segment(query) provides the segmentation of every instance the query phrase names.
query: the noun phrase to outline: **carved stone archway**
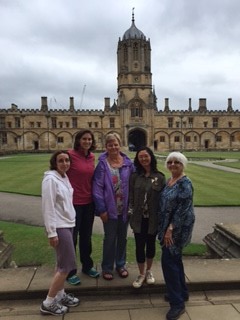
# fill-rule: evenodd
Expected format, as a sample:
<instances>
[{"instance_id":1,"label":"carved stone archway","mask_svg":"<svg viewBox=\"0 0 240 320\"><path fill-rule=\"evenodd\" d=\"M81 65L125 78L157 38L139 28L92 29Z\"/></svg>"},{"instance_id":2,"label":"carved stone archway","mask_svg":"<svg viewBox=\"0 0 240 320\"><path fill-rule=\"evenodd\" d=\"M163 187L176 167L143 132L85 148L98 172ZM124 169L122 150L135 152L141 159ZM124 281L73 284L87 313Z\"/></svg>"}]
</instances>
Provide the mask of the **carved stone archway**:
<instances>
[{"instance_id":1,"label":"carved stone archway","mask_svg":"<svg viewBox=\"0 0 240 320\"><path fill-rule=\"evenodd\" d=\"M146 140L146 135L145 131L142 130L137 128L130 131L128 137L128 144L129 148L131 146L132 151L136 151L141 147L146 146L147 142L146 144L147 138Z\"/></svg>"}]
</instances>

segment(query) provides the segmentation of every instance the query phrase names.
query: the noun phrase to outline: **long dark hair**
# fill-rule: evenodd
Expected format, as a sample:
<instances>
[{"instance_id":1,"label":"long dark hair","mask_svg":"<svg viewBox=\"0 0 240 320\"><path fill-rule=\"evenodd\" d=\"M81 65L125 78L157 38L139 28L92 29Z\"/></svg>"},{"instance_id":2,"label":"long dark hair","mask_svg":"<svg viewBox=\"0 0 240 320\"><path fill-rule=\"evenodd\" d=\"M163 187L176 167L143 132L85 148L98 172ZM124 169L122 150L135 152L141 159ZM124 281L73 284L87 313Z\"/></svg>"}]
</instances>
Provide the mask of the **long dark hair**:
<instances>
[{"instance_id":1,"label":"long dark hair","mask_svg":"<svg viewBox=\"0 0 240 320\"><path fill-rule=\"evenodd\" d=\"M71 163L71 158L68 152L68 151L63 150L59 150L57 151L51 156L50 161L50 170L57 170L57 156L61 154L67 154L69 157Z\"/></svg>"},{"instance_id":2,"label":"long dark hair","mask_svg":"<svg viewBox=\"0 0 240 320\"><path fill-rule=\"evenodd\" d=\"M85 133L86 135L86 133L91 135L92 139L92 144L90 148L89 147L89 151L92 151L96 149L96 142L93 134L90 130L86 129L84 130L82 130L77 133L75 137L73 149L77 151L78 149L79 151L80 145L80 140Z\"/></svg>"},{"instance_id":3,"label":"long dark hair","mask_svg":"<svg viewBox=\"0 0 240 320\"><path fill-rule=\"evenodd\" d=\"M154 155L152 150L148 147L140 147L137 152L134 159L134 163L136 170L136 171L138 174L145 173L145 170L140 163L138 159L138 156L139 152L144 150L150 155L151 159L150 167L152 172L158 172L157 165L157 161L155 156Z\"/></svg>"}]
</instances>

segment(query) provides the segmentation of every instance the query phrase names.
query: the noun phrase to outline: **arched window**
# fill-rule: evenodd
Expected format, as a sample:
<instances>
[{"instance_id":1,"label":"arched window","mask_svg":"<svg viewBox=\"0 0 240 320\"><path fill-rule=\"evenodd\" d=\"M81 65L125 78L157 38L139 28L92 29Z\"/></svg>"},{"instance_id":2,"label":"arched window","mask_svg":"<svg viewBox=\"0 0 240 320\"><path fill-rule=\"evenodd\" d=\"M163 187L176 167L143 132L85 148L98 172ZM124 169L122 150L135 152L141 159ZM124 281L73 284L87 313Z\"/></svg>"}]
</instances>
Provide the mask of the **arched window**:
<instances>
[{"instance_id":1,"label":"arched window","mask_svg":"<svg viewBox=\"0 0 240 320\"><path fill-rule=\"evenodd\" d=\"M131 108L131 116L132 118L137 117L142 118L143 116L143 109L140 103L138 102L140 101L135 101Z\"/></svg>"},{"instance_id":2,"label":"arched window","mask_svg":"<svg viewBox=\"0 0 240 320\"><path fill-rule=\"evenodd\" d=\"M128 51L126 43L124 46L124 61L125 63L128 59Z\"/></svg>"},{"instance_id":3,"label":"arched window","mask_svg":"<svg viewBox=\"0 0 240 320\"><path fill-rule=\"evenodd\" d=\"M133 60L138 60L138 51L139 53L138 49L138 45L139 44L135 43L133 45Z\"/></svg>"},{"instance_id":4,"label":"arched window","mask_svg":"<svg viewBox=\"0 0 240 320\"><path fill-rule=\"evenodd\" d=\"M144 57L145 65L148 66L148 53L147 55L148 52L147 47L148 46L144 45Z\"/></svg>"}]
</instances>

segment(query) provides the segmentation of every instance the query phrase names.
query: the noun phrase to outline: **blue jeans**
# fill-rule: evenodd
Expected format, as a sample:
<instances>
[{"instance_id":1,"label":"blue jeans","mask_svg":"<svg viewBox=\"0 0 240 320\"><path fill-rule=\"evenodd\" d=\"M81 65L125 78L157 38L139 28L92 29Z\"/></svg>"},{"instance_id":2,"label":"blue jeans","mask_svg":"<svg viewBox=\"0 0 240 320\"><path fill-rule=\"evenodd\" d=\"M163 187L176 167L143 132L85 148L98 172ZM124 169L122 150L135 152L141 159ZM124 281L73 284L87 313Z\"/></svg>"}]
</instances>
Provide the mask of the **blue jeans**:
<instances>
[{"instance_id":1,"label":"blue jeans","mask_svg":"<svg viewBox=\"0 0 240 320\"><path fill-rule=\"evenodd\" d=\"M102 271L107 272L112 272L114 268L114 261L117 269L125 266L126 260L126 251L127 237L128 221L124 222L121 215L116 219L110 219L105 223L103 224L104 232L103 252L102 265Z\"/></svg>"},{"instance_id":2,"label":"blue jeans","mask_svg":"<svg viewBox=\"0 0 240 320\"><path fill-rule=\"evenodd\" d=\"M77 241L79 246L79 252L80 260L82 264L82 272L88 272L93 266L93 261L91 257L92 249L92 243L91 241L93 224L94 220L94 207L93 203L83 205L74 205L76 213L76 224L74 228L73 234L73 238L75 249L76 251ZM79 243L77 240L79 239Z\"/></svg>"},{"instance_id":3,"label":"blue jeans","mask_svg":"<svg viewBox=\"0 0 240 320\"><path fill-rule=\"evenodd\" d=\"M172 254L169 249L163 246L162 251L161 261L163 273L166 285L169 298L170 306L183 307L184 305L184 299L188 294L188 290L186 286L184 270L182 259L182 254Z\"/></svg>"}]
</instances>

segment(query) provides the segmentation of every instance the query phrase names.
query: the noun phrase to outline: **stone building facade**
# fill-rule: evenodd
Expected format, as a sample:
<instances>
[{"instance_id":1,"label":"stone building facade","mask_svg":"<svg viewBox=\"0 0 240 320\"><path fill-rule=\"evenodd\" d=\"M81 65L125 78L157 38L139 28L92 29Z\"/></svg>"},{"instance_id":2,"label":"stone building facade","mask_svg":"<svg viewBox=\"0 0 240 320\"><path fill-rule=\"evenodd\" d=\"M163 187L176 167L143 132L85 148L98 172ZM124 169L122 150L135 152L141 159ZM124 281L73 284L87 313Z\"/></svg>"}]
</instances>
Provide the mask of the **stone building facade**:
<instances>
[{"instance_id":1,"label":"stone building facade","mask_svg":"<svg viewBox=\"0 0 240 320\"><path fill-rule=\"evenodd\" d=\"M123 145L126 150L130 146L134 150L143 145L147 145L157 151L186 150L240 150L240 112L232 108L232 99L228 98L225 111L215 111L207 109L207 99L199 98L199 105L197 110L192 110L191 99L190 99L186 110L174 111L170 110L169 99L165 99L163 110L157 110L157 98L152 84L151 61L151 50L150 39L146 39L145 35L136 27L133 14L131 26L118 41L117 54L117 68L118 72L117 83L118 97L111 106L110 98L104 98L104 110L77 110L74 105L74 98L70 97L68 109L63 110L49 109L47 97L41 97L41 105L39 109L20 109L13 103L9 109L0 108L0 153L22 151L32 152L49 151L60 149L67 149L72 147L75 134L82 129L87 128L92 130L96 139L99 151L104 149L104 136L110 132L117 132L122 139Z\"/></svg>"}]
</instances>

